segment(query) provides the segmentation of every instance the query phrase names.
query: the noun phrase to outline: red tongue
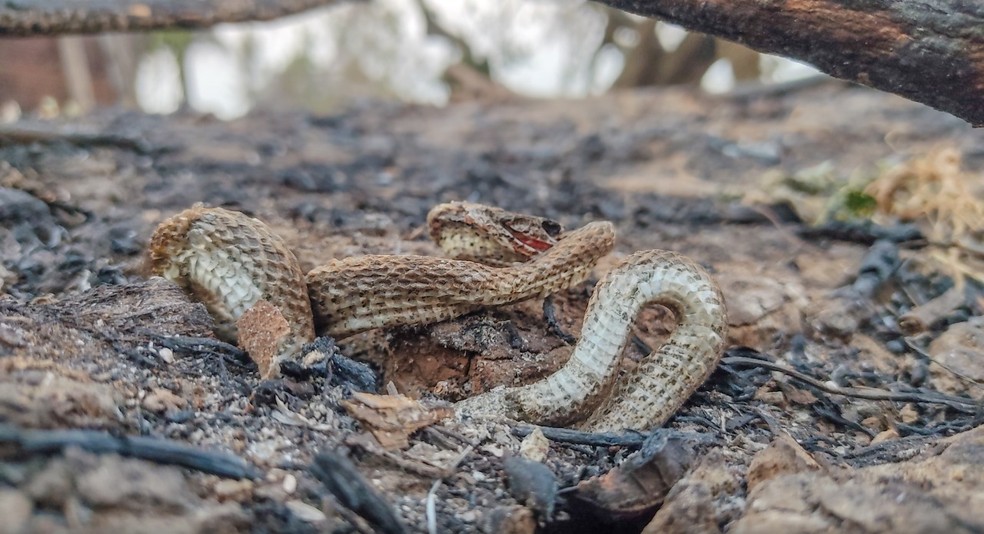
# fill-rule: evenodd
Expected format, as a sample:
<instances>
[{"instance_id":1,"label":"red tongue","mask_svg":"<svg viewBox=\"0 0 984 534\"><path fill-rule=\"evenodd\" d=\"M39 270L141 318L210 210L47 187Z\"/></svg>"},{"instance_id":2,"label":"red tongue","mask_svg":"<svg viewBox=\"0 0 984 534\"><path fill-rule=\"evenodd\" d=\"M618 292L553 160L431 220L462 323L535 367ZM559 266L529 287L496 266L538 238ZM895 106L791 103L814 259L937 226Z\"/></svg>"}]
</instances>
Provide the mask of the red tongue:
<instances>
[{"instance_id":1,"label":"red tongue","mask_svg":"<svg viewBox=\"0 0 984 534\"><path fill-rule=\"evenodd\" d=\"M535 238L527 234L525 234L512 230L510 230L514 238L526 245L538 251L545 251L552 247L552 244Z\"/></svg>"}]
</instances>

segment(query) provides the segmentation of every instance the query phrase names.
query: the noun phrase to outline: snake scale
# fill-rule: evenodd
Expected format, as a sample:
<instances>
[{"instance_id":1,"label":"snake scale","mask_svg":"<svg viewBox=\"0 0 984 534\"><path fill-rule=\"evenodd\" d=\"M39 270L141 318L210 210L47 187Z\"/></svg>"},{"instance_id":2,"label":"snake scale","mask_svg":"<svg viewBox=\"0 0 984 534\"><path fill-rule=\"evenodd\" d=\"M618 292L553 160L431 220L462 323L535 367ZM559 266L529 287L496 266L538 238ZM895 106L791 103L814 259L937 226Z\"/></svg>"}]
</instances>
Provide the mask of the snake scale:
<instances>
[{"instance_id":1,"label":"snake scale","mask_svg":"<svg viewBox=\"0 0 984 534\"><path fill-rule=\"evenodd\" d=\"M290 331L276 348L277 361L297 360L302 347L315 339L316 333L341 338L370 329L448 320L482 308L543 297L584 281L598 260L614 248L614 226L609 222L593 222L566 233L553 221L472 203L458 202L436 206L427 217L431 236L452 258L405 255L370 255L333 260L304 274L291 250L265 223L238 212L217 208L192 207L159 224L149 246L149 272L175 282L194 298L204 303L216 320L218 336L236 341L238 319L263 300L284 317ZM586 311L581 335L568 362L555 373L533 384L515 387L502 386L456 403L458 414L491 418L509 418L550 426L570 425L593 431L652 428L664 424L716 367L724 348L727 324L724 302L719 288L703 268L674 251L650 250L629 255L597 284ZM631 325L640 309L648 303L664 304L676 315L679 324L664 344L642 359L631 375L618 381L618 360L629 339ZM276 364L264 373L275 377Z\"/></svg>"}]
</instances>

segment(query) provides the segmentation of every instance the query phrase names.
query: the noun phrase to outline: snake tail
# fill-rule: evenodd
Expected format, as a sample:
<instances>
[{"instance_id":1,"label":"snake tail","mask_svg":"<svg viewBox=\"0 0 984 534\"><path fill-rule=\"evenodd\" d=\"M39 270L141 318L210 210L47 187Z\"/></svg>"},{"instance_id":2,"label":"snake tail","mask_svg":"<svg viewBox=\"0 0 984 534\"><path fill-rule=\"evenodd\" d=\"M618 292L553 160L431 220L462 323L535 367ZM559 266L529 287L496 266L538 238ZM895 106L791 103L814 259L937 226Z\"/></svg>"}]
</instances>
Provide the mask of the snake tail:
<instances>
[{"instance_id":1,"label":"snake tail","mask_svg":"<svg viewBox=\"0 0 984 534\"><path fill-rule=\"evenodd\" d=\"M608 431L627 429L647 429L662 425L697 388L717 365L725 342L727 322L723 298L716 284L704 269L685 257L669 251L651 250L631 254L598 284L589 302L580 338L568 362L559 370L545 379L526 386L499 389L458 402L458 412L481 416L494 414L550 426L562 426L581 420L585 430ZM631 335L630 328L641 308L650 302L665 305L677 315L678 325L665 343L645 357L633 374L623 382L615 383L618 367L615 361L622 353Z\"/></svg>"}]
</instances>

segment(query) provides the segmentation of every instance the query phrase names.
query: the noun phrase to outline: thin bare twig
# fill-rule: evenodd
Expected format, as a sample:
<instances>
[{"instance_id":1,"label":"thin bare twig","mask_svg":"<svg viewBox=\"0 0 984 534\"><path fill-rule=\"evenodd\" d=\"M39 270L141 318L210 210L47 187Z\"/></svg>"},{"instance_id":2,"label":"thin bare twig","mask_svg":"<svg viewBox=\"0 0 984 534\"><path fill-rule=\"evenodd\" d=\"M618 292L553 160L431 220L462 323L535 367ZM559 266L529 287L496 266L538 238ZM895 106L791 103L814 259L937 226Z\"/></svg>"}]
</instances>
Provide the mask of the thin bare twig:
<instances>
[{"instance_id":1,"label":"thin bare twig","mask_svg":"<svg viewBox=\"0 0 984 534\"><path fill-rule=\"evenodd\" d=\"M936 359L930 354L918 346L911 337L903 337L902 339L908 347L919 355L924 357L931 362L939 366L959 379L966 382L980 387L984 386L984 382L974 378L952 368Z\"/></svg>"},{"instance_id":2,"label":"thin bare twig","mask_svg":"<svg viewBox=\"0 0 984 534\"><path fill-rule=\"evenodd\" d=\"M512 433L519 437L527 437L534 429L539 428L547 439L559 442L600 447L620 446L630 448L639 448L651 434L630 430L617 433L613 432L595 433L563 428L549 427L539 427L528 425L520 425L512 428ZM683 432L672 430L662 430L669 436L674 438L706 443L714 440L713 435L690 432Z\"/></svg>"},{"instance_id":3,"label":"thin bare twig","mask_svg":"<svg viewBox=\"0 0 984 534\"><path fill-rule=\"evenodd\" d=\"M785 374L795 379L806 383L826 393L871 400L885 400L899 402L912 402L945 405L960 412L973 414L979 412L982 408L981 403L973 399L947 395L940 393L931 394L914 392L894 392L870 388L841 387L833 384L824 382L794 370L770 361L738 356L728 356L721 359L721 363L727 365L762 367Z\"/></svg>"},{"instance_id":4,"label":"thin bare twig","mask_svg":"<svg viewBox=\"0 0 984 534\"><path fill-rule=\"evenodd\" d=\"M442 483L442 479L438 479L433 484L428 493L426 504L426 518L428 533L431 534L437 534L436 505L436 493Z\"/></svg>"}]
</instances>

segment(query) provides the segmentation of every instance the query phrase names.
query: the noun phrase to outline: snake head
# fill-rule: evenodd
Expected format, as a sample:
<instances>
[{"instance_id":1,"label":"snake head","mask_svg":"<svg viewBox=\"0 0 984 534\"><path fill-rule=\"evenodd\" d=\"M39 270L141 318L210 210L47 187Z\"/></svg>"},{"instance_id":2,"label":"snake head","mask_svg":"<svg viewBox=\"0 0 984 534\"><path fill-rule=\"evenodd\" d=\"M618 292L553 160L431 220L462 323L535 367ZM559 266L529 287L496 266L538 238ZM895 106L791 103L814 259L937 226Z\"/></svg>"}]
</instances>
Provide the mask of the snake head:
<instances>
[{"instance_id":1,"label":"snake head","mask_svg":"<svg viewBox=\"0 0 984 534\"><path fill-rule=\"evenodd\" d=\"M427 215L428 228L432 238L450 257L501 266L528 261L556 245L564 230L562 224L550 219L511 212L498 208L470 202L452 202L435 206Z\"/></svg>"}]
</instances>

